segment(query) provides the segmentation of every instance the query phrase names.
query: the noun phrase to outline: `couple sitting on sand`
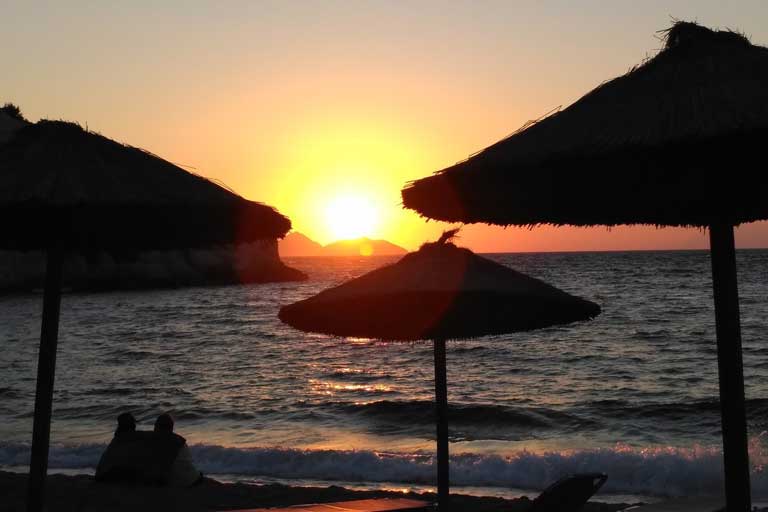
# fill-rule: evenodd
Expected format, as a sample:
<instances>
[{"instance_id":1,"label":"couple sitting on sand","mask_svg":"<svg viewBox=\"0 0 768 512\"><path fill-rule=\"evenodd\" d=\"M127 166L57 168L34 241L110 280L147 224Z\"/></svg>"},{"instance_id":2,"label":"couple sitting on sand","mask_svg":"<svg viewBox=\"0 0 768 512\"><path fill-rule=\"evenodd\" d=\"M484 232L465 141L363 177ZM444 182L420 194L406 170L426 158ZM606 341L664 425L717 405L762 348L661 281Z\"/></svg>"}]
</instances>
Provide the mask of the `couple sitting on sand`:
<instances>
[{"instance_id":1,"label":"couple sitting on sand","mask_svg":"<svg viewBox=\"0 0 768 512\"><path fill-rule=\"evenodd\" d=\"M203 477L193 464L190 452L185 439L173 432L174 422L170 415L162 414L156 420L153 431L136 431L136 419L129 413L123 413L117 417L118 425L114 437L106 449L98 464L95 477L97 481L114 482L129 482L180 487L188 487L199 483Z\"/></svg>"}]
</instances>

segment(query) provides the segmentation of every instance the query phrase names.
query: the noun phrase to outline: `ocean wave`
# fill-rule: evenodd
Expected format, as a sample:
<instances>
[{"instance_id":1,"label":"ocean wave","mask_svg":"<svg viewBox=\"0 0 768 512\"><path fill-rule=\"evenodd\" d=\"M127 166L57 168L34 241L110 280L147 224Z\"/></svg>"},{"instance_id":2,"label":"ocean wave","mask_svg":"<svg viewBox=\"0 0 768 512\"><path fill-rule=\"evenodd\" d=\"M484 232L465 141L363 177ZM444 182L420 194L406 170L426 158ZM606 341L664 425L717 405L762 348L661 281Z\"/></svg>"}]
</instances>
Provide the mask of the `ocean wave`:
<instances>
[{"instance_id":1,"label":"ocean wave","mask_svg":"<svg viewBox=\"0 0 768 512\"><path fill-rule=\"evenodd\" d=\"M448 406L448 418L450 426L507 426L525 428L549 428L575 424L589 421L568 413L545 408L525 407L513 407L491 404L470 405L453 403ZM402 401L382 400L380 401L356 403L332 402L325 405L341 411L360 416L406 424L415 424L434 425L434 403L430 401Z\"/></svg>"},{"instance_id":2,"label":"ocean wave","mask_svg":"<svg viewBox=\"0 0 768 512\"><path fill-rule=\"evenodd\" d=\"M533 437L544 439L581 432L593 434L599 432L610 433L607 439L635 441L645 444L658 444L666 441L659 433L659 425L663 425L665 432L671 432L684 439L717 442L720 434L720 406L718 400L697 400L684 403L672 402L641 402L626 400L603 400L578 403L556 408L517 405L448 403L448 418L452 440L525 440ZM299 401L295 405L301 409L325 411L348 420L363 422L374 432L388 434L399 433L432 438L434 425L434 403L429 400L385 400L363 402L333 401L321 403ZM752 399L747 401L748 423L752 431L760 431L768 427L765 419L768 415L768 399Z\"/></svg>"},{"instance_id":3,"label":"ocean wave","mask_svg":"<svg viewBox=\"0 0 768 512\"><path fill-rule=\"evenodd\" d=\"M685 402L646 401L615 399L580 402L555 407L544 407L521 403L517 405L449 402L448 419L453 440L524 440L533 438L546 439L576 434L603 435L602 439L650 444L669 443L663 434L671 434L687 441L718 442L720 431L720 406L718 400L696 400ZM414 436L430 439L434 434L434 403L430 400L398 400L399 390L375 383L331 382L312 380L312 386L322 396L327 390L336 395L369 396L371 401L338 400L334 401L301 400L272 407L237 408L228 403L215 403L197 400L187 400L180 403L169 396L149 403L139 403L137 394L129 395L118 403L109 392L94 389L89 402L62 401L56 411L59 418L67 420L93 420L112 423L118 414L129 410L142 422L153 421L159 411L171 413L178 421L218 421L241 422L265 421L352 422L377 434ZM753 433L768 428L768 399L751 399L747 401L748 424ZM32 407L20 410L8 407L8 415L17 421L32 418Z\"/></svg>"},{"instance_id":4,"label":"ocean wave","mask_svg":"<svg viewBox=\"0 0 768 512\"><path fill-rule=\"evenodd\" d=\"M722 457L719 448L698 446L688 448L662 447L638 449L620 445L613 448L558 452L537 453L522 451L509 456L470 454L451 455L451 478L453 485L514 488L540 490L564 475L580 472L601 471L610 475L604 491L610 493L625 493L660 496L690 496L720 494L722 487ZM191 446L192 455L199 468L205 473L328 481L402 483L433 485L435 475L432 455L428 453L393 453L369 451L307 450L284 448L239 448L197 444ZM74 445L53 445L50 450L49 465L50 469L94 469L105 446L98 444ZM768 474L762 470L766 459L760 438L752 438L750 445L753 495L757 499L768 499ZM29 459L29 444L0 442L0 465L26 465Z\"/></svg>"},{"instance_id":5,"label":"ocean wave","mask_svg":"<svg viewBox=\"0 0 768 512\"><path fill-rule=\"evenodd\" d=\"M621 417L623 421L629 420L638 421L644 420L683 421L687 420L700 421L715 419L719 422L720 401L714 400L690 400L686 402L651 402L641 403L629 400L608 400L594 401L576 405L573 409L605 418ZM747 413L750 420L759 420L765 418L768 413L768 399L746 399L746 405Z\"/></svg>"},{"instance_id":6,"label":"ocean wave","mask_svg":"<svg viewBox=\"0 0 768 512\"><path fill-rule=\"evenodd\" d=\"M573 404L559 409L542 407L501 405L495 404L471 404L449 403L449 423L453 426L488 426L492 425L501 426L554 429L603 428L616 428L615 422L619 419L621 424L663 421L667 423L690 422L709 425L713 421L719 424L720 405L718 400L699 400L684 402L652 402L640 403L628 400L600 400ZM429 400L380 400L368 402L327 402L318 406L368 419L407 424L434 424L434 403ZM749 418L756 422L768 416L768 399L750 399L746 401ZM319 404L304 402L298 405L315 407Z\"/></svg>"}]
</instances>

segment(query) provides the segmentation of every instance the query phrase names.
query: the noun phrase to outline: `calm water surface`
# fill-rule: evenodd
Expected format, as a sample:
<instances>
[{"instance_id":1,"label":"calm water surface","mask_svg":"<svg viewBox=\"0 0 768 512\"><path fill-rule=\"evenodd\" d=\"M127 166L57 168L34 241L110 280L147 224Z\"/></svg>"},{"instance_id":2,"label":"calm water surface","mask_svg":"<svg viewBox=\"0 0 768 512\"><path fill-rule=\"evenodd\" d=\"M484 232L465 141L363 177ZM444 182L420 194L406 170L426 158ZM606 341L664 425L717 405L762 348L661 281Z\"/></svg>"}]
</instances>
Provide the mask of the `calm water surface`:
<instances>
[{"instance_id":1,"label":"calm water surface","mask_svg":"<svg viewBox=\"0 0 768 512\"><path fill-rule=\"evenodd\" d=\"M260 481L338 482L363 487L423 488L433 485L432 353L430 344L386 343L303 334L278 322L278 307L306 297L393 260L385 257L363 258L294 258L286 261L311 275L309 282L97 294L70 294L63 297L52 437L51 468L72 471L91 471L110 436L118 413L131 410L147 429L159 412L170 411L177 419L177 429L193 446L194 457L205 472ZM607 471L607 495L648 495L702 494L720 489L719 414L710 267L707 251L670 252L498 254L493 259L603 305L603 314L592 322L525 333L451 343L447 349L453 482L469 492L510 496L542 488L562 474L577 471ZM40 295L0 297L0 466L20 466L28 461L41 304ZM768 250L738 251L744 353L755 498L768 499L763 433L768 424Z\"/></svg>"}]
</instances>

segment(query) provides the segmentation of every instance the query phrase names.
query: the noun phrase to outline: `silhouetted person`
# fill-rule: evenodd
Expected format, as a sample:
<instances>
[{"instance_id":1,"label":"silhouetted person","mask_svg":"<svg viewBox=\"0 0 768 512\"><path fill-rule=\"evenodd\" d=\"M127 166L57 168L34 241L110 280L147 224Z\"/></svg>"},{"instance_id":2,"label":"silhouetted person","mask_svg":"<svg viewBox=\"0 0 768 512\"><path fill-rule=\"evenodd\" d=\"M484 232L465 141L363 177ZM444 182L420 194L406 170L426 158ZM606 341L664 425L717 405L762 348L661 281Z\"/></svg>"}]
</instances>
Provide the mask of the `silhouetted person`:
<instances>
[{"instance_id":1,"label":"silhouetted person","mask_svg":"<svg viewBox=\"0 0 768 512\"><path fill-rule=\"evenodd\" d=\"M117 418L118 425L114 435L116 435L128 432L136 432L136 421L134 416L130 412L120 414Z\"/></svg>"},{"instance_id":2,"label":"silhouetted person","mask_svg":"<svg viewBox=\"0 0 768 512\"><path fill-rule=\"evenodd\" d=\"M127 412L119 415L117 419L118 424L113 438L102 455L97 466L95 477L96 481L141 481L141 465L137 456L136 447L141 443L140 433L136 432L136 420L132 414Z\"/></svg>"},{"instance_id":3,"label":"silhouetted person","mask_svg":"<svg viewBox=\"0 0 768 512\"><path fill-rule=\"evenodd\" d=\"M157 418L153 432L136 430L136 419L129 413L123 413L118 418L118 425L112 440L107 447L98 464L95 477L99 482L127 482L184 487L192 486L202 480L202 474L195 468L185 439L173 432L174 422L170 415L164 413Z\"/></svg>"},{"instance_id":4,"label":"silhouetted person","mask_svg":"<svg viewBox=\"0 0 768 512\"><path fill-rule=\"evenodd\" d=\"M154 431L163 445L163 451L167 450L173 450L173 454L172 463L167 474L167 484L172 486L183 487L189 487L201 481L203 477L200 471L195 467L188 447L184 438L173 432L174 426L174 422L172 418L169 414L162 414L155 420Z\"/></svg>"},{"instance_id":5,"label":"silhouetted person","mask_svg":"<svg viewBox=\"0 0 768 512\"><path fill-rule=\"evenodd\" d=\"M173 432L174 426L174 421L170 415L166 413L159 415L155 422L154 427L154 432Z\"/></svg>"}]
</instances>

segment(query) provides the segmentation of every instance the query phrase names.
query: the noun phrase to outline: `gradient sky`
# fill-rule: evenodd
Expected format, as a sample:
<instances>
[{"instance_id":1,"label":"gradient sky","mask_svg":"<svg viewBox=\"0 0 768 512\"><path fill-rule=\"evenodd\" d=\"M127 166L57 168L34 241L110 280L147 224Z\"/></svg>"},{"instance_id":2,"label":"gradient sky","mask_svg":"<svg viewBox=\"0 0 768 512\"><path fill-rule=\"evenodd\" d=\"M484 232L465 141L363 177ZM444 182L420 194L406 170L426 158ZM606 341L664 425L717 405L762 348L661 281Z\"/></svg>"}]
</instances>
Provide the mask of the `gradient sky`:
<instances>
[{"instance_id":1,"label":"gradient sky","mask_svg":"<svg viewBox=\"0 0 768 512\"><path fill-rule=\"evenodd\" d=\"M29 119L58 118L76 121L117 140L139 146L226 185L246 197L273 205L291 218L296 229L325 244L345 231L338 223L354 219L368 227L365 234L414 248L447 227L400 208L400 189L407 182L450 165L508 135L524 123L561 105L566 106L600 83L625 72L661 47L656 32L669 26L673 19L696 20L705 25L739 29L759 44L768 44L768 2L762 0L737 2L699 1L375 2L371 1L233 2L125 2L126 6L97 2L0 2L3 29L0 33L0 101L16 102ZM547 228L525 229L472 226L463 229L461 243L480 251L597 250L707 247L707 235L699 230L635 228ZM737 230L737 244L742 247L768 247L768 223L755 223ZM357 215L344 212L340 205L360 203L369 206Z\"/></svg>"}]
</instances>

